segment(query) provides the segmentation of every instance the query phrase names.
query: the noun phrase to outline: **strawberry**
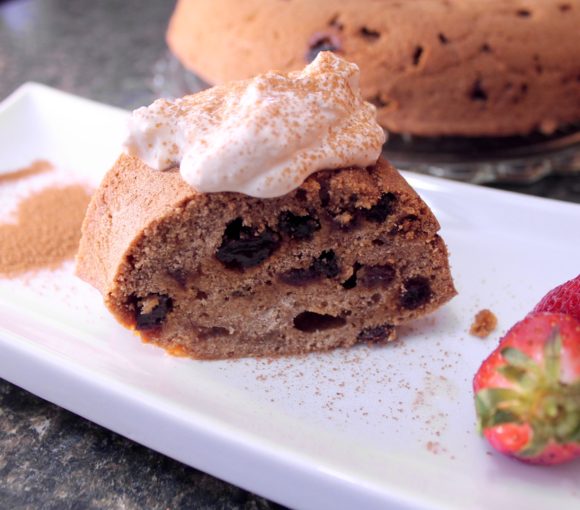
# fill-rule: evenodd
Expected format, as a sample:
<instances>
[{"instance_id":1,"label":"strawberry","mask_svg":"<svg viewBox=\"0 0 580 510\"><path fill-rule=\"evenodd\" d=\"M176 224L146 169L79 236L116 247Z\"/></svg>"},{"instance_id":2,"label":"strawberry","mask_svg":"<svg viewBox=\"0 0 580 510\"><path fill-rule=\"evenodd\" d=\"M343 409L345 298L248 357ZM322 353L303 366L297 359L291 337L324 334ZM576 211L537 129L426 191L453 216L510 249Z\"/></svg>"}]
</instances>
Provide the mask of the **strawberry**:
<instances>
[{"instance_id":1,"label":"strawberry","mask_svg":"<svg viewBox=\"0 0 580 510\"><path fill-rule=\"evenodd\" d=\"M536 312L554 312L565 313L580 320L580 274L578 276L555 288L546 295L536 306L533 311Z\"/></svg>"},{"instance_id":2,"label":"strawberry","mask_svg":"<svg viewBox=\"0 0 580 510\"><path fill-rule=\"evenodd\" d=\"M499 451L523 461L536 464L558 464L580 456L580 321L565 314L543 312L533 313L515 325L504 337L497 348L483 363L475 376L473 383L479 429L491 444Z\"/></svg>"}]
</instances>

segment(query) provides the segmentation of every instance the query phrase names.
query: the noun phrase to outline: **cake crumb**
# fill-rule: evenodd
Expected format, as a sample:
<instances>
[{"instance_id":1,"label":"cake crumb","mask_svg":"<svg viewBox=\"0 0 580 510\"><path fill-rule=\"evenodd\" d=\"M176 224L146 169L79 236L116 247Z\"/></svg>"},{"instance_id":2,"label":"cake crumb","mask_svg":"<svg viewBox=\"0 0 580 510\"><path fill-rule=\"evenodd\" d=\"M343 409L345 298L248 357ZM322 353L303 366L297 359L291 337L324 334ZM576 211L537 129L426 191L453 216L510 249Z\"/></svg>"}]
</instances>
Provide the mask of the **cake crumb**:
<instances>
[{"instance_id":1,"label":"cake crumb","mask_svg":"<svg viewBox=\"0 0 580 510\"><path fill-rule=\"evenodd\" d=\"M471 326L469 331L471 335L476 336L480 338L486 338L490 333L494 331L497 326L497 318L493 312L488 309L482 309L475 315L474 320Z\"/></svg>"}]
</instances>

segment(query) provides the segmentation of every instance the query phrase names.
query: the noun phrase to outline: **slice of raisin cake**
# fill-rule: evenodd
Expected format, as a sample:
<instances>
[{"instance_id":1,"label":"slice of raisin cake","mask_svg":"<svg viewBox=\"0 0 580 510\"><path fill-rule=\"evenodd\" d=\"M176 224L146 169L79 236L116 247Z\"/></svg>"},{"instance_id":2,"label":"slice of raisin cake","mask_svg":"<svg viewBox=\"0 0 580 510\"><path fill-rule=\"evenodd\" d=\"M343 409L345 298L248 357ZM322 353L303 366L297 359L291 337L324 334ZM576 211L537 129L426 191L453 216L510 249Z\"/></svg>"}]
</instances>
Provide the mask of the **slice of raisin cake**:
<instances>
[{"instance_id":1,"label":"slice of raisin cake","mask_svg":"<svg viewBox=\"0 0 580 510\"><path fill-rule=\"evenodd\" d=\"M85 222L78 260L78 275L102 291L107 306L123 325L137 330L144 340L154 342L173 353L199 358L224 358L292 354L350 346L359 342L384 342L395 338L397 325L436 309L455 295L445 244L437 234L439 226L431 211L394 168L381 159L375 166L316 172L294 191L280 198L260 199L236 193L198 193L185 183L177 171L153 172L137 158L122 156L107 176L91 203Z\"/></svg>"},{"instance_id":2,"label":"slice of raisin cake","mask_svg":"<svg viewBox=\"0 0 580 510\"><path fill-rule=\"evenodd\" d=\"M126 153L120 157L95 194L86 214L77 261L77 274L102 292L107 306L123 325L137 330L144 340L160 345L172 353L206 359L295 354L350 346L360 342L382 343L395 338L396 326L435 309L455 295L445 244L437 233L440 226L430 210L393 167L379 157L385 135L376 121L376 109L362 100L358 86L358 68L329 53L323 53L303 71L286 75L274 72L172 101L160 100L133 113Z\"/></svg>"}]
</instances>

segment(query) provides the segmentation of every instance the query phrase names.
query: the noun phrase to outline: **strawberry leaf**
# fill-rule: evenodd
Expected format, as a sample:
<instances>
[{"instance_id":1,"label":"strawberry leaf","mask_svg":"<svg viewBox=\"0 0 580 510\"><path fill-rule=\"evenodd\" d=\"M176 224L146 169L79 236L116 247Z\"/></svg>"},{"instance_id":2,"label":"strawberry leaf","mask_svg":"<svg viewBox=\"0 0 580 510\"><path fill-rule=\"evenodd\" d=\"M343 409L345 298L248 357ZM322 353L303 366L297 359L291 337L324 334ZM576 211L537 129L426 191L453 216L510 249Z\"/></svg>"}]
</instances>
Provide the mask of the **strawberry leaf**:
<instances>
[{"instance_id":1,"label":"strawberry leaf","mask_svg":"<svg viewBox=\"0 0 580 510\"><path fill-rule=\"evenodd\" d=\"M522 420L518 416L518 415L508 410L499 409L491 416L488 422L490 424L487 426L492 427L508 423L522 423Z\"/></svg>"},{"instance_id":2,"label":"strawberry leaf","mask_svg":"<svg viewBox=\"0 0 580 510\"><path fill-rule=\"evenodd\" d=\"M510 401L517 400L519 395L515 390L507 388L486 388L479 391L477 394L478 399L484 404L487 409L493 409L497 408L499 404Z\"/></svg>"},{"instance_id":3,"label":"strawberry leaf","mask_svg":"<svg viewBox=\"0 0 580 510\"><path fill-rule=\"evenodd\" d=\"M526 369L512 365L508 364L507 365L503 365L497 368L498 372L509 381L515 383L520 383L528 371Z\"/></svg>"},{"instance_id":4,"label":"strawberry leaf","mask_svg":"<svg viewBox=\"0 0 580 510\"><path fill-rule=\"evenodd\" d=\"M507 347L503 349L502 348L501 353L503 357L509 365L537 373L538 373L540 369L534 360L520 350L512 347Z\"/></svg>"},{"instance_id":5,"label":"strawberry leaf","mask_svg":"<svg viewBox=\"0 0 580 510\"><path fill-rule=\"evenodd\" d=\"M476 395L475 402L478 419L478 427L480 431L486 428L495 426L497 419L505 420L508 414L515 417L515 413L506 408L506 404L513 403L517 403L519 396L517 392L511 389L503 388L486 388L479 391ZM496 416L499 411L503 413L499 418ZM499 423L505 423L508 421L502 421Z\"/></svg>"}]
</instances>

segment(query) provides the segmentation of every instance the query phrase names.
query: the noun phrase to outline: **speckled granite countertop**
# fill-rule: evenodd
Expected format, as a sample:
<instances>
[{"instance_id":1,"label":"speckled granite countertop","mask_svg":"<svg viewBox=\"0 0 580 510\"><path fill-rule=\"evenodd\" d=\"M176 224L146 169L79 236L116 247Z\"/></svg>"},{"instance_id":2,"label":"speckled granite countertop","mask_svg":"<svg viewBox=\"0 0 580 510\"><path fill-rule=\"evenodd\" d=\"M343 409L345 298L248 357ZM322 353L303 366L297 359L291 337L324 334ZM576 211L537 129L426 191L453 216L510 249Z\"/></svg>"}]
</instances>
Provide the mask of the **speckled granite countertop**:
<instances>
[{"instance_id":1,"label":"speckled granite countertop","mask_svg":"<svg viewBox=\"0 0 580 510\"><path fill-rule=\"evenodd\" d=\"M147 449L44 401L0 379L0 508L84 509L89 508L120 509L190 508L257 509L279 508L279 506L209 476ZM0 1L0 100L24 82L32 80L100 101L130 109L150 102L154 95L151 87L153 66L166 52L163 35L173 3L168 0L18 0ZM580 202L580 176L559 177L554 176L528 187L508 186L501 187L530 194Z\"/></svg>"},{"instance_id":2,"label":"speckled granite countertop","mask_svg":"<svg viewBox=\"0 0 580 510\"><path fill-rule=\"evenodd\" d=\"M0 379L0 509L121 509L126 510L159 509L268 509L281 507L159 454L63 410ZM0 2L0 100L5 97L24 82L32 80L99 101L127 108L132 108L151 102L154 96L151 86L153 65L165 54L164 30L173 6L170 0L13 0Z\"/></svg>"}]
</instances>

